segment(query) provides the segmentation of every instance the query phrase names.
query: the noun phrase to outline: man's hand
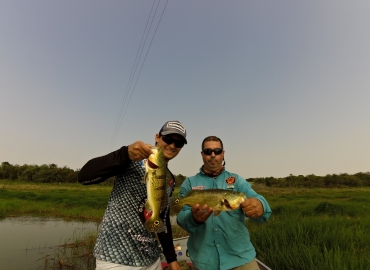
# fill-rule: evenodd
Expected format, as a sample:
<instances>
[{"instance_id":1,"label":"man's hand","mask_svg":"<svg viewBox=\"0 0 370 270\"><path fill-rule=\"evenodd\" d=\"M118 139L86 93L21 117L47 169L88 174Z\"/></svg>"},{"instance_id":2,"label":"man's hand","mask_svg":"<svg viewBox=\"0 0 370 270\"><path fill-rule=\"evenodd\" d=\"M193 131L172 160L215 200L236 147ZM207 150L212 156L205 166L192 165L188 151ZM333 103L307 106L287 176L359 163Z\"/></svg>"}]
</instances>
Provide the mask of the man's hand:
<instances>
[{"instance_id":1,"label":"man's hand","mask_svg":"<svg viewBox=\"0 0 370 270\"><path fill-rule=\"evenodd\" d=\"M174 261L170 263L169 262L168 266L170 270L181 270L181 267L177 261Z\"/></svg>"},{"instance_id":2,"label":"man's hand","mask_svg":"<svg viewBox=\"0 0 370 270\"><path fill-rule=\"evenodd\" d=\"M149 157L152 153L151 147L152 148L154 147L149 144L145 144L145 143L141 141L138 141L128 146L128 152L130 160L135 161L140 161Z\"/></svg>"},{"instance_id":3,"label":"man's hand","mask_svg":"<svg viewBox=\"0 0 370 270\"><path fill-rule=\"evenodd\" d=\"M245 201L241 203L241 207L246 216L250 217L251 218L256 218L261 217L264 211L262 203L257 199L252 197L244 200Z\"/></svg>"},{"instance_id":4,"label":"man's hand","mask_svg":"<svg viewBox=\"0 0 370 270\"><path fill-rule=\"evenodd\" d=\"M193 218L196 223L200 224L205 222L213 212L213 209L208 207L205 203L201 208L199 204L195 204L191 209L192 215Z\"/></svg>"}]
</instances>

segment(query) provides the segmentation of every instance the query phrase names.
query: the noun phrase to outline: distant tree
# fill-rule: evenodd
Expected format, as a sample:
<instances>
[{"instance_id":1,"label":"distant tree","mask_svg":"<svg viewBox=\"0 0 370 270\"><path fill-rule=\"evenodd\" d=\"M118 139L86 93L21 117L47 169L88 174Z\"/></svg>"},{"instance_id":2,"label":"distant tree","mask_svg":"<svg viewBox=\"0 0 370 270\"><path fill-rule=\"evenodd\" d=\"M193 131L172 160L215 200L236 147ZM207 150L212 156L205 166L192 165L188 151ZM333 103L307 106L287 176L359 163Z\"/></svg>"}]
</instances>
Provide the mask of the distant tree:
<instances>
[{"instance_id":1,"label":"distant tree","mask_svg":"<svg viewBox=\"0 0 370 270\"><path fill-rule=\"evenodd\" d=\"M182 183L183 183L186 178L187 177L181 174L177 174L179 175L174 175L177 188L178 187L180 187Z\"/></svg>"},{"instance_id":2,"label":"distant tree","mask_svg":"<svg viewBox=\"0 0 370 270\"><path fill-rule=\"evenodd\" d=\"M35 165L24 165L20 167L22 168L21 171L22 171L20 176L20 180L24 181L31 182L35 180L34 177L38 172L39 170L39 166Z\"/></svg>"},{"instance_id":3,"label":"distant tree","mask_svg":"<svg viewBox=\"0 0 370 270\"><path fill-rule=\"evenodd\" d=\"M16 167L12 165L8 162L2 162L1 167L1 178L6 179L13 180L17 179L18 174L17 173Z\"/></svg>"},{"instance_id":4,"label":"distant tree","mask_svg":"<svg viewBox=\"0 0 370 270\"><path fill-rule=\"evenodd\" d=\"M370 172L366 172L364 173L360 172L353 175L355 176L359 179L360 179L362 187L363 186L370 186Z\"/></svg>"}]
</instances>

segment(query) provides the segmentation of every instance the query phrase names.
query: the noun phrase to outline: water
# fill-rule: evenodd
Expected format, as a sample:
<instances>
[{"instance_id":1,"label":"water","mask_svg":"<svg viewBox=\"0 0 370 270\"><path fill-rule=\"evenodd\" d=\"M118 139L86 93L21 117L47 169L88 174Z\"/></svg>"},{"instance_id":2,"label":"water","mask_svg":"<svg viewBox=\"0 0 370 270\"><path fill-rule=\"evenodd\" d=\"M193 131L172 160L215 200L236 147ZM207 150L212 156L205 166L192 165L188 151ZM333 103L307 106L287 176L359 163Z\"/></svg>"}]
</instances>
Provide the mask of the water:
<instances>
[{"instance_id":1,"label":"water","mask_svg":"<svg viewBox=\"0 0 370 270\"><path fill-rule=\"evenodd\" d=\"M27 270L44 269L45 262L45 257L49 255L51 258L55 254L55 250L57 246L72 242L78 236L82 236L89 232L97 232L98 224L93 222L83 222L71 221L69 222L59 219L31 218L22 217L8 218L0 220L0 269L17 270Z\"/></svg>"}]
</instances>

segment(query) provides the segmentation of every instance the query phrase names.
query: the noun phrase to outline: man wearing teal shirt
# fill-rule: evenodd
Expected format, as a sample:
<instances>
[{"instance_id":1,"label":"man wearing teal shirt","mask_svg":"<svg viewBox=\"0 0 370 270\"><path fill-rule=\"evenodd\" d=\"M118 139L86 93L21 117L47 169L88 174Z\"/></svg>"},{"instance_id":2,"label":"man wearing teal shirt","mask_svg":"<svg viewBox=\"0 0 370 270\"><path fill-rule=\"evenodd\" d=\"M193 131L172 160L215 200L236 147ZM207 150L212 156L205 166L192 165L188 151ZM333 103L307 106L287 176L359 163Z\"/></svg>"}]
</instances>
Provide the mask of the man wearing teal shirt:
<instances>
[{"instance_id":1,"label":"man wearing teal shirt","mask_svg":"<svg viewBox=\"0 0 370 270\"><path fill-rule=\"evenodd\" d=\"M264 197L256 193L251 187L250 183L238 175L225 170L223 143L217 136L209 136L203 140L201 153L204 163L199 173L186 179L181 186L179 196L184 197L190 191L196 189L223 189L232 190L245 193L247 198L241 205L239 209L232 211L223 211L220 215L216 217L212 214L214 210L206 205L201 205L197 204L192 207L185 205L177 216L177 223L190 234L188 242L188 251L191 259L196 269L201 270L224 270L228 269L241 270L259 270L256 259L256 251L250 240L249 232L245 225L246 216L256 222L266 222L269 218L272 212L268 203Z\"/></svg>"}]
</instances>

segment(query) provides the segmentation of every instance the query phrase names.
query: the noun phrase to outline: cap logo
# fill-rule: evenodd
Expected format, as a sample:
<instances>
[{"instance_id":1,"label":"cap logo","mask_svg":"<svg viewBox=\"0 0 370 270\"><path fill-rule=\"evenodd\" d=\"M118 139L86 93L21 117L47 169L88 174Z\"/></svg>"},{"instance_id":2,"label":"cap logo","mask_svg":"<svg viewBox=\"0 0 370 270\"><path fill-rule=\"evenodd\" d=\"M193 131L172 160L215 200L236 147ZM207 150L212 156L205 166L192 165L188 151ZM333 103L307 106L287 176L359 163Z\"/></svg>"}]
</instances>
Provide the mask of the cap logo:
<instances>
[{"instance_id":1,"label":"cap logo","mask_svg":"<svg viewBox=\"0 0 370 270\"><path fill-rule=\"evenodd\" d=\"M176 122L168 122L167 124L167 128L173 128L178 130L183 133L187 132L186 131L185 129L180 123Z\"/></svg>"}]
</instances>

